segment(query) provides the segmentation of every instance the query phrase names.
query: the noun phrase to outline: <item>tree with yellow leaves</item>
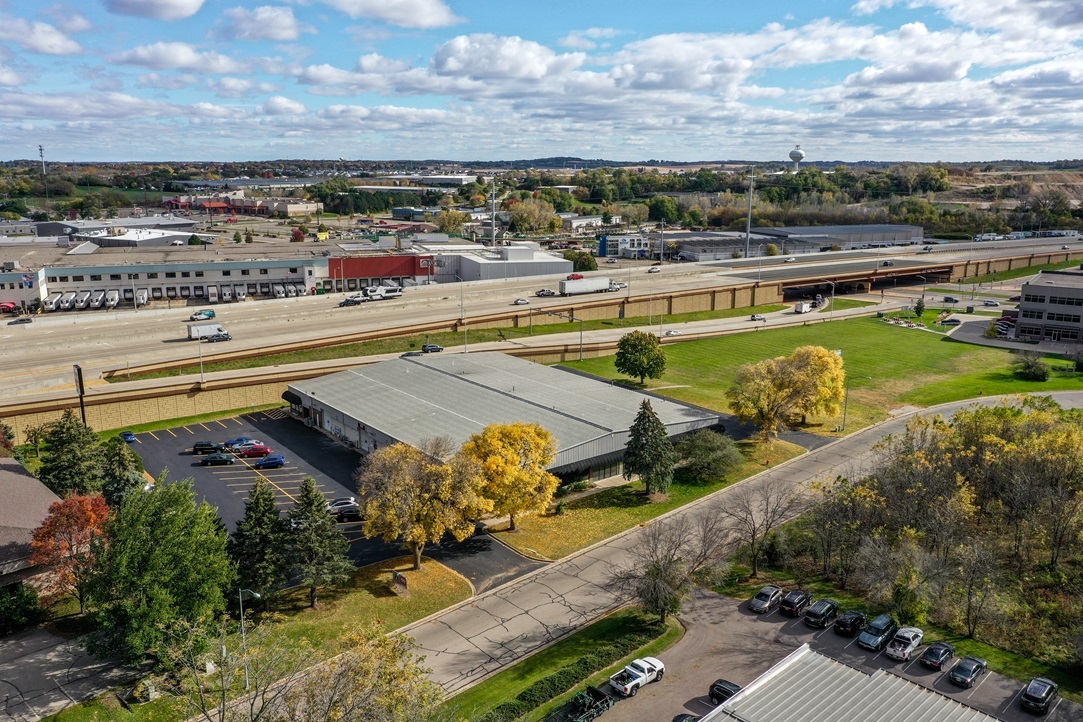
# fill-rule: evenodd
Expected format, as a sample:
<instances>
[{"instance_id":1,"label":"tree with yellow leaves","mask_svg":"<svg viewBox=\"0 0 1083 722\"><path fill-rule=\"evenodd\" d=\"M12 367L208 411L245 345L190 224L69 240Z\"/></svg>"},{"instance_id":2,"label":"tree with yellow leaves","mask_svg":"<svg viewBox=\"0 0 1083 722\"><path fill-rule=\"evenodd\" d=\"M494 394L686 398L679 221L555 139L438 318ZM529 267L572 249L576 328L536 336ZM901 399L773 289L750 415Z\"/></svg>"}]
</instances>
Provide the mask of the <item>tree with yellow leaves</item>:
<instances>
[{"instance_id":1,"label":"tree with yellow leaves","mask_svg":"<svg viewBox=\"0 0 1083 722\"><path fill-rule=\"evenodd\" d=\"M474 458L455 451L449 438L441 437L424 441L417 447L401 442L379 450L369 456L356 477L361 512L365 521L363 531L366 537L379 536L389 542L401 539L405 547L413 554L415 571L421 568L421 558L427 543L436 543L448 532L461 541L473 534L475 527L472 519L492 505L478 494L481 479Z\"/></svg>"},{"instance_id":2,"label":"tree with yellow leaves","mask_svg":"<svg viewBox=\"0 0 1083 722\"><path fill-rule=\"evenodd\" d=\"M475 459L480 466L482 496L491 501L493 514L510 516L510 530L516 530L516 518L531 513L543 511L547 508L559 483L559 479L545 470L556 454L556 440L549 431L537 424L519 422L511 424L492 424L473 436L463 447L464 454Z\"/></svg>"},{"instance_id":3,"label":"tree with yellow leaves","mask_svg":"<svg viewBox=\"0 0 1083 722\"><path fill-rule=\"evenodd\" d=\"M816 413L836 415L844 398L845 373L841 356L822 347L814 346L799 347L790 357L779 357L738 367L734 382L727 392L731 410L738 418L755 423L764 436L776 435L784 427L789 416L799 414L803 417Z\"/></svg>"}]
</instances>

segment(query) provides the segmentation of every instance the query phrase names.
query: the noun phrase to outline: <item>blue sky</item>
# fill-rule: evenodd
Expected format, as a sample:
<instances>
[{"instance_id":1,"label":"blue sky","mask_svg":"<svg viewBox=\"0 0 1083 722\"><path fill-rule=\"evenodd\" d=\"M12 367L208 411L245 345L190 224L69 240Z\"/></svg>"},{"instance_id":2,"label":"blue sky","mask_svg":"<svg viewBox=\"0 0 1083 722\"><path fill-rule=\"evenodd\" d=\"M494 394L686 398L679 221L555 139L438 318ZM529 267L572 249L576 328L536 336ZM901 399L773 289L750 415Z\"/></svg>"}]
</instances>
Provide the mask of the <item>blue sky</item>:
<instances>
[{"instance_id":1,"label":"blue sky","mask_svg":"<svg viewBox=\"0 0 1083 722\"><path fill-rule=\"evenodd\" d=\"M497 160L562 155L621 160L781 160L799 143L810 160L1046 160L1083 157L1083 3L1077 0L831 0L736 2L608 0L525 2L478 0L0 0L0 159L35 158L40 143L54 161L225 160L300 158Z\"/></svg>"}]
</instances>

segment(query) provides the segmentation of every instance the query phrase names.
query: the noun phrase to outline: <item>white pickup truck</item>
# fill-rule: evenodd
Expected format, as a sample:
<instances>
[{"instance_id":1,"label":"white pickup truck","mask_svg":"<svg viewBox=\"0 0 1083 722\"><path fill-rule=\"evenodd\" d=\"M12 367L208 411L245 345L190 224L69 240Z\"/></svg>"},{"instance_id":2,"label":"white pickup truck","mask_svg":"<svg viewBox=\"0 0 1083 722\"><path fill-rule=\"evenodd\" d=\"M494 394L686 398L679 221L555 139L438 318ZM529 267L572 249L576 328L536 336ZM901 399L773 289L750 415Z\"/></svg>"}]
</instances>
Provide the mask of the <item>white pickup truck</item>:
<instances>
[{"instance_id":1,"label":"white pickup truck","mask_svg":"<svg viewBox=\"0 0 1083 722\"><path fill-rule=\"evenodd\" d=\"M664 664L656 658L648 657L633 661L621 671L611 676L610 685L619 694L626 697L635 696L639 688L653 681L661 681L664 675Z\"/></svg>"}]
</instances>

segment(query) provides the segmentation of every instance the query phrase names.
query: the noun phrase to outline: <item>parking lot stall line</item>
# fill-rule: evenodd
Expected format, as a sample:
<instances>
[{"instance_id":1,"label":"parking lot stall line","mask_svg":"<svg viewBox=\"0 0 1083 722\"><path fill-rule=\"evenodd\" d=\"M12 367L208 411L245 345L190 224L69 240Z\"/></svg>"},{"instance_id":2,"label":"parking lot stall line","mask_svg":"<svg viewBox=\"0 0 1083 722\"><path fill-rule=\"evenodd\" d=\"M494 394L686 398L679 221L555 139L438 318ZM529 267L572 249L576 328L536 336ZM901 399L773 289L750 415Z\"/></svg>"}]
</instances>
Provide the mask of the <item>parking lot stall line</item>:
<instances>
[{"instance_id":1,"label":"parking lot stall line","mask_svg":"<svg viewBox=\"0 0 1083 722\"><path fill-rule=\"evenodd\" d=\"M173 437L177 437L177 434L170 429L166 429Z\"/></svg>"},{"instance_id":2,"label":"parking lot stall line","mask_svg":"<svg viewBox=\"0 0 1083 722\"><path fill-rule=\"evenodd\" d=\"M160 441L159 437L155 435L153 431L148 431L147 433L153 438L157 441Z\"/></svg>"},{"instance_id":3,"label":"parking lot stall line","mask_svg":"<svg viewBox=\"0 0 1083 722\"><path fill-rule=\"evenodd\" d=\"M194 435L196 433L186 426L184 426L180 428L182 428L187 431L188 431L190 435Z\"/></svg>"}]
</instances>

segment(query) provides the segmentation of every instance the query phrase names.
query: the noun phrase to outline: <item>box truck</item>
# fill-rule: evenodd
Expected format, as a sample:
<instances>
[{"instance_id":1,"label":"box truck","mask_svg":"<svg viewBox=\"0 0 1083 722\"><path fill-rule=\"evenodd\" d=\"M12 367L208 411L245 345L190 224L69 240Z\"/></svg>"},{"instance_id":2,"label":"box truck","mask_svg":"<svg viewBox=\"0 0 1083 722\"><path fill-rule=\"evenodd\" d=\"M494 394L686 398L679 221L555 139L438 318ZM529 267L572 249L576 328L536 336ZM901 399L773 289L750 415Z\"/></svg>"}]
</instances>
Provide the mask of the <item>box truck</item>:
<instances>
[{"instance_id":1,"label":"box truck","mask_svg":"<svg viewBox=\"0 0 1083 722\"><path fill-rule=\"evenodd\" d=\"M605 292L618 290L609 278L587 278L559 281L559 295L566 296L599 292Z\"/></svg>"},{"instance_id":2,"label":"box truck","mask_svg":"<svg viewBox=\"0 0 1083 722\"><path fill-rule=\"evenodd\" d=\"M188 338L192 340L198 340L216 334L227 333L221 323L211 322L213 323L195 323L187 325L187 330Z\"/></svg>"}]
</instances>

